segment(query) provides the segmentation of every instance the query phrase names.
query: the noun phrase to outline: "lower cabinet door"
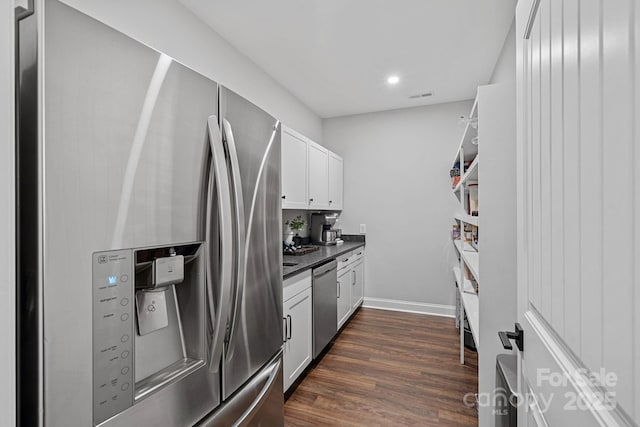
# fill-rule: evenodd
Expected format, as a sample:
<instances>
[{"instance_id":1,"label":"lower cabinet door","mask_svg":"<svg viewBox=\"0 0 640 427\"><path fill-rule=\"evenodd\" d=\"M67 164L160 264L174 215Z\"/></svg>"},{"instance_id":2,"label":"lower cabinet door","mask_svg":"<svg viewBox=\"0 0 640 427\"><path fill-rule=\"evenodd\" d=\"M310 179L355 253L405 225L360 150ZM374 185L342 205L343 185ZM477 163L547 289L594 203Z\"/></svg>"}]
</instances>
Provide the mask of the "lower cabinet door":
<instances>
[{"instance_id":1,"label":"lower cabinet door","mask_svg":"<svg viewBox=\"0 0 640 427\"><path fill-rule=\"evenodd\" d=\"M338 328L339 330L348 318L352 311L351 297L352 279L351 268L345 268L338 273L338 281L337 285L338 289L337 298L337 314Z\"/></svg>"},{"instance_id":2,"label":"lower cabinet door","mask_svg":"<svg viewBox=\"0 0 640 427\"><path fill-rule=\"evenodd\" d=\"M351 309L354 310L358 308L362 304L364 295L364 264L363 259L355 263L352 267L352 281L351 304Z\"/></svg>"},{"instance_id":3,"label":"lower cabinet door","mask_svg":"<svg viewBox=\"0 0 640 427\"><path fill-rule=\"evenodd\" d=\"M304 370L312 360L312 289L308 288L284 302L283 319L285 325L284 362L284 390L285 392Z\"/></svg>"}]
</instances>

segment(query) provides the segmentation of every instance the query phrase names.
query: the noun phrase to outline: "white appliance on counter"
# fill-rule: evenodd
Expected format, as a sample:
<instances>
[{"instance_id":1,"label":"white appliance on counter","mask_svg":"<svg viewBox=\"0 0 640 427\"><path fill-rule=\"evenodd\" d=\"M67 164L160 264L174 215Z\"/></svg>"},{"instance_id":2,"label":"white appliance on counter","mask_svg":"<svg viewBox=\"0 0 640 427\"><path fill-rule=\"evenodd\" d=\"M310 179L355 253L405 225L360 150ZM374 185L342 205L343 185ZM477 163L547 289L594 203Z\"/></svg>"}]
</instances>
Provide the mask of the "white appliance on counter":
<instances>
[{"instance_id":1,"label":"white appliance on counter","mask_svg":"<svg viewBox=\"0 0 640 427\"><path fill-rule=\"evenodd\" d=\"M280 188L280 122L251 103L204 76L56 0L47 0L17 8L17 137L18 273L18 425L33 426L204 426L246 424L283 425L282 366L282 276Z\"/></svg>"}]
</instances>

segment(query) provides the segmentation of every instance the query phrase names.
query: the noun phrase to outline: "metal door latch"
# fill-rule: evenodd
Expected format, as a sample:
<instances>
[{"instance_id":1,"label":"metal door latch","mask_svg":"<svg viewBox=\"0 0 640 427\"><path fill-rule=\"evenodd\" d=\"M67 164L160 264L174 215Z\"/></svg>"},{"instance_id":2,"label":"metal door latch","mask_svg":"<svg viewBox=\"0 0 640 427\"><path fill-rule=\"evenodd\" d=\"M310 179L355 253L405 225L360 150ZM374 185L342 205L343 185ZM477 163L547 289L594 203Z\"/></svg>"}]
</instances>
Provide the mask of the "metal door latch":
<instances>
[{"instance_id":1,"label":"metal door latch","mask_svg":"<svg viewBox=\"0 0 640 427\"><path fill-rule=\"evenodd\" d=\"M519 323L515 323L515 332L510 332L502 331L498 332L499 337L501 341L502 345L506 350L510 350L513 348L510 340L514 340L519 350L523 352L524 344L524 333L523 329Z\"/></svg>"}]
</instances>

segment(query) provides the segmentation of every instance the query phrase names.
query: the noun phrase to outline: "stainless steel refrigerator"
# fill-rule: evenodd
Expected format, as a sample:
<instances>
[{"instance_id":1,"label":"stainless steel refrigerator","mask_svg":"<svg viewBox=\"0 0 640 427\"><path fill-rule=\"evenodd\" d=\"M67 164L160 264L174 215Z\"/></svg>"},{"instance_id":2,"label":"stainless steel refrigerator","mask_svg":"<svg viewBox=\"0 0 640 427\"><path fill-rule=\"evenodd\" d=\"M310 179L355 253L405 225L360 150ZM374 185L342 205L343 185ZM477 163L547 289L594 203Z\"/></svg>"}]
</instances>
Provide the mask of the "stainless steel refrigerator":
<instances>
[{"instance_id":1,"label":"stainless steel refrigerator","mask_svg":"<svg viewBox=\"0 0 640 427\"><path fill-rule=\"evenodd\" d=\"M283 425L280 167L280 125L276 119L238 95L176 61L55 0L39 1L16 9L17 202L18 381L17 386L19 425L72 426L104 426Z\"/></svg>"}]
</instances>

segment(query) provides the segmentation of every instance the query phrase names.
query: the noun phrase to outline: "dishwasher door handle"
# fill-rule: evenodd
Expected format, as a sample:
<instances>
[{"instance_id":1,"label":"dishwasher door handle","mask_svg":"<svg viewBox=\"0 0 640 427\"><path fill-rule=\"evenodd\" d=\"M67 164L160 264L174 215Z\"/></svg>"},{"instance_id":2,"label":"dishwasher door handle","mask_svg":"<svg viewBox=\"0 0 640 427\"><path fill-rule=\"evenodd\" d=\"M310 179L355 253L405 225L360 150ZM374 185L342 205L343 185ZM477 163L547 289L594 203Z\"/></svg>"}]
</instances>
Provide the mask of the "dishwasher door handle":
<instances>
[{"instance_id":1,"label":"dishwasher door handle","mask_svg":"<svg viewBox=\"0 0 640 427\"><path fill-rule=\"evenodd\" d=\"M327 274L332 273L330 272L335 271L335 267L334 269L330 269L325 271L318 274L314 274L313 278L316 279L320 278L326 275Z\"/></svg>"}]
</instances>

